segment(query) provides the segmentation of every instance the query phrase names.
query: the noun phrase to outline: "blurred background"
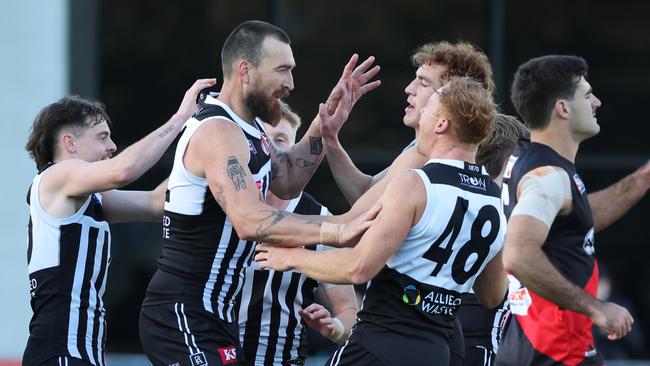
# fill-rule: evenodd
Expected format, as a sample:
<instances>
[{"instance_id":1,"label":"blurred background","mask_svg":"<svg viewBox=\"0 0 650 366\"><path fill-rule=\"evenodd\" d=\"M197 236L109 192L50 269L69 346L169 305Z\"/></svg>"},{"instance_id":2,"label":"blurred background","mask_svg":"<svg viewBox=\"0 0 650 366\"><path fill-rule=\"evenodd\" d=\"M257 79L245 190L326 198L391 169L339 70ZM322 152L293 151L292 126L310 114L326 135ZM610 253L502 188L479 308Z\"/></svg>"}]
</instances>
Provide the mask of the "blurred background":
<instances>
[{"instance_id":1,"label":"blurred background","mask_svg":"<svg viewBox=\"0 0 650 366\"><path fill-rule=\"evenodd\" d=\"M1 182L0 229L4 239L0 249L0 293L3 297L0 314L0 364L20 359L25 344L30 314L26 264L26 228L28 217L25 195L36 169L23 148L32 122L39 109L69 93L103 101L113 121L113 138L122 150L167 120L176 110L184 92L196 78L215 77L222 79L219 55L223 40L236 25L248 19L266 20L283 28L290 35L297 67L294 72L295 89L286 101L301 115L306 126L316 114L318 104L326 98L351 54L376 55L382 87L365 96L357 105L341 133L341 141L359 167L368 174L382 170L413 138L413 132L401 124L407 97L403 90L415 75L409 56L422 43L444 40L472 42L484 50L492 62L497 88L495 97L503 112L515 114L509 99L509 87L517 66L530 58L545 54L576 54L584 57L590 65L589 81L603 104L597 113L602 133L582 144L576 163L589 190L603 189L647 161L650 155L646 101L650 95L650 40L649 3L630 0L548 0L543 2L503 0L405 0L393 2L331 0L327 2L288 0L225 1L209 0L175 1L131 0L22 0L0 4L0 104L1 116L0 156L8 174ZM608 359L637 360L650 359L650 234L646 227L650 200L647 196L620 221L596 236L597 252L611 299L629 308L636 320L633 332L621 341L611 342L602 337L596 342ZM123 355L141 353L137 330L140 305L160 251L160 224L113 225L113 258L106 297L109 324L108 347L115 364L141 363ZM336 213L343 213L348 207L324 162L306 190ZM153 189L171 169L171 153L128 189Z\"/></svg>"}]
</instances>

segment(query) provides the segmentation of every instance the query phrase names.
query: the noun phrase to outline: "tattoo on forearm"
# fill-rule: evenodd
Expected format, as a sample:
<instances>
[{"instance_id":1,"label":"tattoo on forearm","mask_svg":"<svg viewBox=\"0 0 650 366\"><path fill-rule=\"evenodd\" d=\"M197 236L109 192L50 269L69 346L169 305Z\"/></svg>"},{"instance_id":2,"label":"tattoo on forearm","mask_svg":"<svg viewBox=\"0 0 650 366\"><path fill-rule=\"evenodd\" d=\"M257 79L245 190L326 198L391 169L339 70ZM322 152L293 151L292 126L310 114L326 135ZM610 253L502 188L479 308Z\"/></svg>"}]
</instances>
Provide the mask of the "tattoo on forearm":
<instances>
[{"instance_id":1,"label":"tattoo on forearm","mask_svg":"<svg viewBox=\"0 0 650 366\"><path fill-rule=\"evenodd\" d=\"M163 138L171 133L175 128L175 126L173 125L171 125L161 132L159 135L160 138Z\"/></svg>"},{"instance_id":2,"label":"tattoo on forearm","mask_svg":"<svg viewBox=\"0 0 650 366\"><path fill-rule=\"evenodd\" d=\"M322 138L320 137L309 137L310 146L310 150L311 154L316 155L320 155L322 152Z\"/></svg>"},{"instance_id":3,"label":"tattoo on forearm","mask_svg":"<svg viewBox=\"0 0 650 366\"><path fill-rule=\"evenodd\" d=\"M214 194L215 199L216 201L220 206L225 213L227 204L223 186L220 186L220 190Z\"/></svg>"},{"instance_id":4,"label":"tattoo on forearm","mask_svg":"<svg viewBox=\"0 0 650 366\"><path fill-rule=\"evenodd\" d=\"M291 169L293 165L287 153L279 149L272 143L272 149L276 158L271 165L271 180L285 176L284 171ZM285 166L287 168L282 169L281 165Z\"/></svg>"},{"instance_id":5,"label":"tattoo on forearm","mask_svg":"<svg viewBox=\"0 0 650 366\"><path fill-rule=\"evenodd\" d=\"M262 225L260 225L257 229L256 233L257 239L258 242L262 243L273 244L277 244L281 242L279 239L275 239L270 237L262 227Z\"/></svg>"},{"instance_id":6,"label":"tattoo on forearm","mask_svg":"<svg viewBox=\"0 0 650 366\"><path fill-rule=\"evenodd\" d=\"M227 168L226 168L228 176L231 179L236 190L239 191L242 189L247 189L246 184L245 177L246 175L245 171L235 156L229 156L227 160Z\"/></svg>"},{"instance_id":7,"label":"tattoo on forearm","mask_svg":"<svg viewBox=\"0 0 650 366\"><path fill-rule=\"evenodd\" d=\"M262 223L261 222L256 231L257 241L272 244L276 244L281 241L278 239L271 238L269 234L268 235L268 230L279 222L286 217L289 213L282 211L268 210L270 211L264 211L269 214L261 219ZM263 222L271 218L272 218L272 222L265 227Z\"/></svg>"},{"instance_id":8,"label":"tattoo on forearm","mask_svg":"<svg viewBox=\"0 0 650 366\"><path fill-rule=\"evenodd\" d=\"M305 159L301 158L297 158L296 161L296 165L301 168L306 168L311 167L315 165L315 162L309 161Z\"/></svg>"}]
</instances>

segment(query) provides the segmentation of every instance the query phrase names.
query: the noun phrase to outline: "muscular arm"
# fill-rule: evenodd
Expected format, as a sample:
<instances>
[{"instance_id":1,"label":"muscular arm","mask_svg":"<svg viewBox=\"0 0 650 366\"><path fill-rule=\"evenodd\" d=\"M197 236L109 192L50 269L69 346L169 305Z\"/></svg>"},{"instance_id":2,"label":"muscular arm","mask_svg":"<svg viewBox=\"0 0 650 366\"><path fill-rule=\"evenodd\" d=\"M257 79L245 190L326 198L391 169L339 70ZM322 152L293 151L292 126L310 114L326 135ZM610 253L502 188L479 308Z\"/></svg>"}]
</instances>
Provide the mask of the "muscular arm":
<instances>
[{"instance_id":1,"label":"muscular arm","mask_svg":"<svg viewBox=\"0 0 650 366\"><path fill-rule=\"evenodd\" d=\"M606 228L619 219L637 203L646 193L650 187L650 161L643 165L643 166L633 173L627 176L611 186L605 189L589 194L588 199L592 210L594 222L594 228L597 233Z\"/></svg>"},{"instance_id":2,"label":"muscular arm","mask_svg":"<svg viewBox=\"0 0 650 366\"><path fill-rule=\"evenodd\" d=\"M165 194L167 187L167 178L152 191L129 191L113 190L102 193L102 206L108 222L113 223L140 221L160 221L164 208Z\"/></svg>"},{"instance_id":3,"label":"muscular arm","mask_svg":"<svg viewBox=\"0 0 650 366\"><path fill-rule=\"evenodd\" d=\"M45 191L59 193L67 197L83 197L92 193L107 191L125 186L139 177L157 162L178 134L186 121L190 118L196 107L195 99L199 91L216 83L216 79L201 79L194 83L192 87L186 92L178 111L163 125L136 143L127 148L120 154L112 159L90 162L79 159L68 159L56 164L46 176Z\"/></svg>"},{"instance_id":4,"label":"muscular arm","mask_svg":"<svg viewBox=\"0 0 650 366\"><path fill-rule=\"evenodd\" d=\"M262 245L257 247L259 251L254 259L260 263L261 268L269 267L278 270L295 269L313 279L335 284L364 283L376 275L402 244L409 231L422 213L426 195L424 184L415 172L405 172L394 179L386 190L383 200L383 207L374 223L363 236L360 241L355 247L321 252L316 252L303 249L273 248ZM409 195L402 194L408 189Z\"/></svg>"},{"instance_id":5,"label":"muscular arm","mask_svg":"<svg viewBox=\"0 0 650 366\"><path fill-rule=\"evenodd\" d=\"M211 192L218 203L226 213L241 239L258 241L287 246L300 246L319 243L338 244L342 243L322 240L320 232L323 219L319 216L303 216L279 210L267 204L262 200L246 164L249 154L247 142L239 127L222 119L215 119L206 122L197 130L190 142L184 160L186 166L194 175L206 177ZM370 222L359 226L358 235L366 229Z\"/></svg>"},{"instance_id":6,"label":"muscular arm","mask_svg":"<svg viewBox=\"0 0 650 366\"><path fill-rule=\"evenodd\" d=\"M502 254L504 268L515 276L521 283L540 296L556 304L561 308L567 309L587 315L598 325L609 331L612 338L620 338L629 331L632 319L625 309L614 304L602 302L569 281L555 268L541 249L548 235L550 226L548 216L554 217L570 209L571 203L566 201L570 194L570 181L565 172L561 179L548 180L551 174L559 172L556 167L540 167L526 174L517 187L518 201L508 222L507 233ZM537 209L528 203L536 203Z\"/></svg>"}]
</instances>

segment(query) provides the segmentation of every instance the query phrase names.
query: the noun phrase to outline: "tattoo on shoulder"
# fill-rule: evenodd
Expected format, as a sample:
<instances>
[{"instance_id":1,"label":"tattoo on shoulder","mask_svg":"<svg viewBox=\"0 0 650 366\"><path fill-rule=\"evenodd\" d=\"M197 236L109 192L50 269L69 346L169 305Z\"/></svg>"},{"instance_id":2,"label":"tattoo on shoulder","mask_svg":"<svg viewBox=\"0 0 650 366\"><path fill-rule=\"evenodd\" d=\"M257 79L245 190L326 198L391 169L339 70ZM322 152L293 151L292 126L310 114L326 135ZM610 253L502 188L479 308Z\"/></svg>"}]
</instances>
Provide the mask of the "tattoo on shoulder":
<instances>
[{"instance_id":1,"label":"tattoo on shoulder","mask_svg":"<svg viewBox=\"0 0 650 366\"><path fill-rule=\"evenodd\" d=\"M245 171L235 156L229 156L227 160L227 168L226 168L228 176L231 179L236 190L239 191L242 189L247 189L246 184L245 177L246 175Z\"/></svg>"},{"instance_id":2,"label":"tattoo on shoulder","mask_svg":"<svg viewBox=\"0 0 650 366\"><path fill-rule=\"evenodd\" d=\"M311 154L316 155L320 155L322 152L322 138L320 137L309 137L310 145L310 150Z\"/></svg>"},{"instance_id":3,"label":"tattoo on shoulder","mask_svg":"<svg viewBox=\"0 0 650 366\"><path fill-rule=\"evenodd\" d=\"M223 186L220 186L220 190L217 192L215 192L214 196L216 201L220 206L225 213L227 204Z\"/></svg>"},{"instance_id":4,"label":"tattoo on shoulder","mask_svg":"<svg viewBox=\"0 0 650 366\"><path fill-rule=\"evenodd\" d=\"M297 158L296 161L296 165L301 168L306 168L311 167L315 165L315 162L309 161L305 159L301 158Z\"/></svg>"},{"instance_id":5,"label":"tattoo on shoulder","mask_svg":"<svg viewBox=\"0 0 650 366\"><path fill-rule=\"evenodd\" d=\"M172 125L168 127L159 134L159 137L162 138L170 134L175 128L175 127L176 126Z\"/></svg>"}]
</instances>

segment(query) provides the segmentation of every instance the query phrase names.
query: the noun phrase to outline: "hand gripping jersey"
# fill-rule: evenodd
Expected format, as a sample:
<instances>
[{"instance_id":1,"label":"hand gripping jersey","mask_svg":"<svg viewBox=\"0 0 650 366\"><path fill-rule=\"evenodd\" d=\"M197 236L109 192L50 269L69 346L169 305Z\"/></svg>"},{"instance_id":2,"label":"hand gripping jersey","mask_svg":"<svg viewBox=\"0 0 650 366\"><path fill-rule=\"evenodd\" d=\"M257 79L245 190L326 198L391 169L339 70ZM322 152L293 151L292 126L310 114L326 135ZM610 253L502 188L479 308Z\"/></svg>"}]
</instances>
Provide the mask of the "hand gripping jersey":
<instances>
[{"instance_id":1,"label":"hand gripping jersey","mask_svg":"<svg viewBox=\"0 0 650 366\"><path fill-rule=\"evenodd\" d=\"M497 365L603 365L603 359L600 353L595 349L592 334L592 321L585 315L561 308L524 287L515 277L509 275L510 285L509 300L513 316L504 335L504 340L497 355ZM547 238L541 249L556 269L567 279L593 296L597 294L598 271L594 253L594 233L592 212L587 198L585 186L572 163L562 157L546 145L522 140L508 162L504 176L503 197L506 215L510 215L516 203L516 189L522 177L531 170L543 166L554 166L564 169L570 177L572 196L572 210L568 215L556 217L552 224Z\"/></svg>"},{"instance_id":2,"label":"hand gripping jersey","mask_svg":"<svg viewBox=\"0 0 650 366\"><path fill-rule=\"evenodd\" d=\"M272 270L259 270L256 262L246 269L246 280L238 302L239 310L240 340L245 356L245 364L250 365L303 365L307 354L306 325L297 311L314 302L314 292L319 283L296 271L281 272ZM329 215L328 210L307 193L303 193L292 200L284 211L307 215ZM309 249L321 250L323 245L306 247Z\"/></svg>"},{"instance_id":3,"label":"hand gripping jersey","mask_svg":"<svg viewBox=\"0 0 650 366\"><path fill-rule=\"evenodd\" d=\"M358 316L359 320L349 339L362 345L387 365L436 365L444 361L438 358L448 346L456 313L462 304L462 294L470 291L476 278L502 247L505 229L505 221L500 200L500 189L488 176L484 168L460 161L435 159L430 161L420 170L415 170L421 177L426 188L427 203L421 219L410 231L401 246L387 262L384 268L369 282L362 309Z\"/></svg>"},{"instance_id":4,"label":"hand gripping jersey","mask_svg":"<svg viewBox=\"0 0 650 366\"><path fill-rule=\"evenodd\" d=\"M178 302L200 307L220 319L229 323L235 322L234 301L244 282L244 268L251 263L255 242L240 240L231 222L214 198L209 188L207 179L192 175L183 165L183 157L190 139L201 124L215 118L225 119L239 126L248 142L249 158L246 162L257 187L265 197L269 187L271 166L269 141L260 122L256 120L249 124L236 115L227 105L208 95L197 114L186 123L184 131L178 143L168 185L162 227L163 245L162 254L158 262L158 268L149 285L143 306Z\"/></svg>"},{"instance_id":5,"label":"hand gripping jersey","mask_svg":"<svg viewBox=\"0 0 650 366\"><path fill-rule=\"evenodd\" d=\"M75 214L65 218L56 218L45 212L40 203L39 190L41 178L48 170L43 170L34 178L28 194L28 203L30 207L28 256L29 282L33 315L29 327L30 333L23 359L23 365L37 365L53 357L62 356L77 358L95 365L105 365L104 349L106 334L105 310L103 300L106 284L106 276L110 261L111 239L109 226L104 217L100 194L91 194Z\"/></svg>"}]
</instances>

